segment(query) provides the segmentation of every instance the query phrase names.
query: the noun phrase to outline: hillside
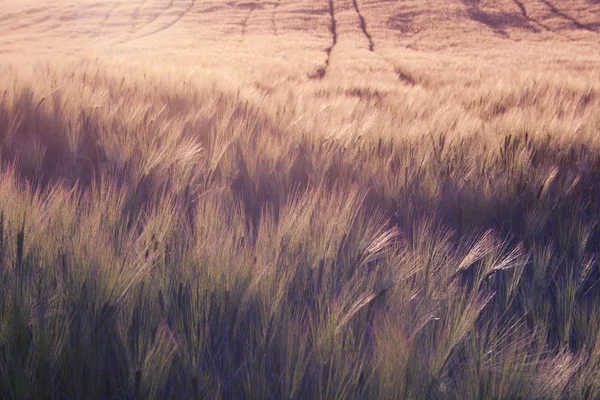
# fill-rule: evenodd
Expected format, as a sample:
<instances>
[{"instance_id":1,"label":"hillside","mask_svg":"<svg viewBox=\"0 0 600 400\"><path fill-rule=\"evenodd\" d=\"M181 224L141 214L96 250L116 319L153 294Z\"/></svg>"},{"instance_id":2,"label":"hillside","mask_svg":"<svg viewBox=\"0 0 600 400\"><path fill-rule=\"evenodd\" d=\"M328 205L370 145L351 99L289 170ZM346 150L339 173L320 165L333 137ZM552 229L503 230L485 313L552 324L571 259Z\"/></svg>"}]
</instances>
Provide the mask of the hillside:
<instances>
[{"instance_id":1,"label":"hillside","mask_svg":"<svg viewBox=\"0 0 600 400\"><path fill-rule=\"evenodd\" d=\"M353 0L234 2L210 0L4 0L0 14L0 399L587 399L600 397L600 2L593 0L403 0L395 1Z\"/></svg>"},{"instance_id":2,"label":"hillside","mask_svg":"<svg viewBox=\"0 0 600 400\"><path fill-rule=\"evenodd\" d=\"M196 67L232 68L236 71L254 76L281 75L301 80L322 69L333 78L347 79L350 73L359 72L361 78L383 80L388 84L405 83L395 70L415 68L428 75L444 75L477 70L525 70L544 71L593 69L597 64L600 23L600 4L591 0L515 0L487 1L465 0L423 1L419 0L383 1L365 0L232 2L183 0L85 1L63 0L57 1L9 0L0 19L0 51L5 54L112 56L119 61L160 59L161 63L181 65L182 61Z\"/></svg>"}]
</instances>

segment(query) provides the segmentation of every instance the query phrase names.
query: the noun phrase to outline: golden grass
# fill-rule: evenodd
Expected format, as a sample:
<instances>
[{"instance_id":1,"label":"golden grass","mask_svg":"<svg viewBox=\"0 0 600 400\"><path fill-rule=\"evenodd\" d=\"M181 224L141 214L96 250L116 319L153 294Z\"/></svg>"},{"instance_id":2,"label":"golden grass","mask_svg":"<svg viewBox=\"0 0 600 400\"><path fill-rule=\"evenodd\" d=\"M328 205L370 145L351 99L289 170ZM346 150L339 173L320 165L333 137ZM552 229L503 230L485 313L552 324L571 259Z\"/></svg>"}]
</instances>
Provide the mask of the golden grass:
<instances>
[{"instance_id":1,"label":"golden grass","mask_svg":"<svg viewBox=\"0 0 600 400\"><path fill-rule=\"evenodd\" d=\"M600 170L600 72L596 66L594 5L574 0L569 8L531 1L448 1L427 9L419 0L394 3L363 1L202 4L177 0L169 11L162 2L63 2L57 4L8 2L10 26L0 40L0 95L0 398L311 398L334 399L363 398L600 398L600 269L598 261ZM71 35L73 40L59 46L57 40ZM206 22L213 16L223 17L219 24ZM66 15L61 28L49 27Z\"/></svg>"},{"instance_id":2,"label":"golden grass","mask_svg":"<svg viewBox=\"0 0 600 400\"><path fill-rule=\"evenodd\" d=\"M402 92L318 83L286 88L225 85L216 77L190 76L186 83L147 69L142 80L133 68L110 68L98 61L17 69L4 65L0 123L3 170L1 182L2 232L3 322L0 335L3 396L24 398L63 394L69 398L131 395L137 397L427 397L575 397L597 394L597 288L596 238L598 151L598 86L586 77L545 75L515 77L512 82L481 82L459 92L453 82L432 88L406 87Z\"/></svg>"}]
</instances>

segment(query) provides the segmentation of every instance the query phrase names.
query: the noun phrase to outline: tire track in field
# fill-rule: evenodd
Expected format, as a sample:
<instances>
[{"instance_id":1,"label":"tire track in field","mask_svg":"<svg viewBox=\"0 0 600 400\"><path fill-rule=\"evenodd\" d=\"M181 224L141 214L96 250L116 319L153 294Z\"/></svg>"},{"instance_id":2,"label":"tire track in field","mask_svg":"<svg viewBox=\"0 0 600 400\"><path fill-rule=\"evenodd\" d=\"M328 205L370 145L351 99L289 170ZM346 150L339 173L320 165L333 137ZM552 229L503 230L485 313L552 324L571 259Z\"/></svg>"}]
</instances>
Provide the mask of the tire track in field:
<instances>
[{"instance_id":1,"label":"tire track in field","mask_svg":"<svg viewBox=\"0 0 600 400\"><path fill-rule=\"evenodd\" d=\"M271 23L273 34L276 36L278 36L278 31L276 21L276 13L281 4L281 0L278 1L278 2L274 4L273 10L271 14Z\"/></svg>"},{"instance_id":2,"label":"tire track in field","mask_svg":"<svg viewBox=\"0 0 600 400\"><path fill-rule=\"evenodd\" d=\"M139 31L138 27L138 23L141 8L144 6L147 1L148 0L142 0L142 1L138 3L137 7L134 10L132 14L132 22L131 33L135 33ZM144 24L143 23L140 29L144 27L146 25Z\"/></svg>"},{"instance_id":3,"label":"tire track in field","mask_svg":"<svg viewBox=\"0 0 600 400\"><path fill-rule=\"evenodd\" d=\"M164 12L169 10L170 9L174 6L175 0L170 0L169 4L164 8L158 11L144 26L148 26L149 25L158 19Z\"/></svg>"},{"instance_id":4,"label":"tire track in field","mask_svg":"<svg viewBox=\"0 0 600 400\"><path fill-rule=\"evenodd\" d=\"M114 3L111 7L107 12L103 18L98 29L97 34L97 35L101 35L105 28L107 23L110 19L116 10L119 8L120 4L118 3Z\"/></svg>"},{"instance_id":5,"label":"tire track in field","mask_svg":"<svg viewBox=\"0 0 600 400\"><path fill-rule=\"evenodd\" d=\"M376 55L391 68L393 72L399 81L403 84L410 86L416 86L417 84L414 78L409 75L403 71L400 67L397 67L394 63L390 62L387 58L375 51L375 43L372 36L368 30L367 24L366 20L362 14L359 7L358 0L352 0L354 8L356 12L359 19L359 24L362 31L364 35L367 39L369 44L369 51Z\"/></svg>"},{"instance_id":6,"label":"tire track in field","mask_svg":"<svg viewBox=\"0 0 600 400\"><path fill-rule=\"evenodd\" d=\"M367 39L369 43L369 51L373 52L375 49L375 45L372 36L369 32L367 28L366 20L365 19L361 13L358 2L358 0L352 0L354 8L358 16L359 20L360 27L364 35Z\"/></svg>"},{"instance_id":7,"label":"tire track in field","mask_svg":"<svg viewBox=\"0 0 600 400\"><path fill-rule=\"evenodd\" d=\"M413 87L419 85L419 84L410 74L406 72L400 67L396 65L387 58L380 54L376 52L373 53L379 55L379 58L389 65L393 71L396 77L402 84Z\"/></svg>"},{"instance_id":8,"label":"tire track in field","mask_svg":"<svg viewBox=\"0 0 600 400\"><path fill-rule=\"evenodd\" d=\"M33 21L29 20L25 20L25 22L22 22L18 25L9 25L9 28L15 30L25 29L30 28L34 28L39 25L49 21L52 19L52 15L44 15L40 17L33 20Z\"/></svg>"},{"instance_id":9,"label":"tire track in field","mask_svg":"<svg viewBox=\"0 0 600 400\"><path fill-rule=\"evenodd\" d=\"M595 33L599 33L597 30L587 24L582 23L575 18L558 9L548 0L539 0L548 7L551 12L556 15L571 22L580 29L586 30Z\"/></svg>"},{"instance_id":10,"label":"tire track in field","mask_svg":"<svg viewBox=\"0 0 600 400\"><path fill-rule=\"evenodd\" d=\"M520 9L521 13L525 19L527 19L530 23L541 27L547 31L566 38L569 40L573 40L573 39L562 33L558 31L553 29L542 22L532 17L529 14L525 5L521 0L513 0L516 6Z\"/></svg>"},{"instance_id":11,"label":"tire track in field","mask_svg":"<svg viewBox=\"0 0 600 400\"><path fill-rule=\"evenodd\" d=\"M313 74L309 75L309 79L322 79L326 76L330 63L331 54L333 50L337 44L338 38L337 27L337 23L335 15L335 6L333 0L328 0L329 5L330 25L330 30L332 38L332 45L325 50L326 54L326 58L324 66L317 69Z\"/></svg>"},{"instance_id":12,"label":"tire track in field","mask_svg":"<svg viewBox=\"0 0 600 400\"><path fill-rule=\"evenodd\" d=\"M11 13L0 16L0 22L10 21L11 20L15 18L22 18L24 14L27 15L31 15L31 16L45 12L50 10L52 9L48 7L40 8L42 7L38 8L35 8L27 9L22 12L18 13Z\"/></svg>"},{"instance_id":13,"label":"tire track in field","mask_svg":"<svg viewBox=\"0 0 600 400\"><path fill-rule=\"evenodd\" d=\"M190 1L186 9L183 10L180 14L176 16L176 18L167 24L159 27L151 31L139 36L122 41L122 43L127 43L139 39L147 37L166 30L170 28L176 24L190 12L194 6L196 0L190 0ZM174 1L170 4L174 5ZM163 12L167 10L165 9Z\"/></svg>"},{"instance_id":14,"label":"tire track in field","mask_svg":"<svg viewBox=\"0 0 600 400\"><path fill-rule=\"evenodd\" d=\"M249 9L245 17L241 23L241 25L240 23L242 29L240 43L243 42L244 38L245 38L248 26L248 23L250 18L256 9L258 7L254 4L252 4L249 8Z\"/></svg>"},{"instance_id":15,"label":"tire track in field","mask_svg":"<svg viewBox=\"0 0 600 400\"><path fill-rule=\"evenodd\" d=\"M25 10L21 13L13 13L0 17L0 22L5 21L10 21L2 26L12 30L16 30L34 28L47 22L50 22L54 19L58 19L61 23L70 20L64 17L64 13L74 10L74 6L61 7L55 7L37 8ZM79 12L75 10L73 14L74 18L78 16ZM41 32L45 32L43 29Z\"/></svg>"},{"instance_id":16,"label":"tire track in field","mask_svg":"<svg viewBox=\"0 0 600 400\"><path fill-rule=\"evenodd\" d=\"M390 67L390 71L403 85L414 86L418 85L416 80L382 55L376 51L376 45L372 35L370 34L366 20L360 10L360 6L357 0L352 0L355 12L356 12L359 22L359 26L369 45L368 50ZM332 36L332 45L328 48L326 50L327 57L325 61L325 65L309 76L312 79L323 79L327 74L330 63L331 54L338 41L337 23L335 9L335 5L333 0L329 0L329 12L331 19L330 29Z\"/></svg>"}]
</instances>

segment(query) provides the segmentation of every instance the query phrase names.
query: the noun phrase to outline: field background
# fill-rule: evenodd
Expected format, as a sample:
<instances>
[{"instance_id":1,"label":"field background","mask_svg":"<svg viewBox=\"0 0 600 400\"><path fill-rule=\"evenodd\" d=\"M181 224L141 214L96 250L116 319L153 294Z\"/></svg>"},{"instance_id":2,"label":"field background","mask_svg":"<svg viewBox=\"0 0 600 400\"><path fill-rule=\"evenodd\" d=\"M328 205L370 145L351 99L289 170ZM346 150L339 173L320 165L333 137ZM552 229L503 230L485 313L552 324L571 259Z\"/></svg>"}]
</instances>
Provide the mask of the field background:
<instances>
[{"instance_id":1,"label":"field background","mask_svg":"<svg viewBox=\"0 0 600 400\"><path fill-rule=\"evenodd\" d=\"M396 1L352 0L238 2L187 0L94 1L3 0L0 23L0 399L223 398L298 399L397 398L600 398L600 66L600 2L593 0L418 0Z\"/></svg>"},{"instance_id":2,"label":"field background","mask_svg":"<svg viewBox=\"0 0 600 400\"><path fill-rule=\"evenodd\" d=\"M85 56L107 58L118 63L149 62L163 66L181 65L187 71L211 68L245 78L263 79L273 84L284 78L300 82L330 61L328 78L348 82L349 78L393 89L407 82L395 70L414 70L437 81L478 77L478 74L511 77L518 72L592 72L597 64L600 4L591 0L550 1L546 0L513 0L491 1L461 0L439 1L288 1L240 2L177 0L91 1L6 0L3 4L0 46L3 55L33 55L45 57Z\"/></svg>"}]
</instances>

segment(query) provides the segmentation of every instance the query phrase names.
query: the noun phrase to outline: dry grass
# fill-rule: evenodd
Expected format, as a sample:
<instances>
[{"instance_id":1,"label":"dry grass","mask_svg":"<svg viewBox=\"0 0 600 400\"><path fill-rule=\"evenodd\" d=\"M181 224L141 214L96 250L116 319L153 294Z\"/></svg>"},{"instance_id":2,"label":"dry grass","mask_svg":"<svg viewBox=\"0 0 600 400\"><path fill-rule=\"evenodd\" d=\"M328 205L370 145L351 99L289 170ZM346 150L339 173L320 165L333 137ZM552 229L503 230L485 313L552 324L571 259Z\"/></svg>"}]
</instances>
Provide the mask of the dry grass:
<instances>
[{"instance_id":1,"label":"dry grass","mask_svg":"<svg viewBox=\"0 0 600 400\"><path fill-rule=\"evenodd\" d=\"M600 270L598 242L600 235L600 72L594 64L594 5L574 0L570 10L542 1L444 2L429 11L418 1L392 3L362 1L202 4L175 1L170 12L161 2L72 4L64 0L59 7L41 2L36 8L13 1L12 32L0 39L0 53L11 54L0 66L0 399L160 398L385 399L428 398L600 398ZM45 45L73 32L73 25L89 28L64 46L63 58L41 62L19 46L45 54L28 36L46 28ZM220 24L198 24L199 43L215 51L203 56L188 54L191 27L213 12L224 17ZM175 59L158 62L165 49L148 52L146 46L166 46L178 37L187 49ZM467 38L475 32L494 46L487 49ZM204 39L220 32L221 54ZM306 38L301 49L291 50L285 38ZM269 62L278 51L295 56L282 63ZM92 41L111 54L99 56L87 47ZM131 50L139 62L121 62ZM62 28L48 28L66 14ZM252 52L269 48L262 60ZM314 21L313 32L299 31ZM460 16L443 23L443 15Z\"/></svg>"},{"instance_id":2,"label":"dry grass","mask_svg":"<svg viewBox=\"0 0 600 400\"><path fill-rule=\"evenodd\" d=\"M598 212L598 86L585 79L539 75L533 83L472 86L469 90L408 88L402 93L315 85L262 95L253 88L224 87L217 78L193 78L186 84L152 76L140 81L130 69L110 71L98 61L71 65L42 66L19 71L6 67L1 108L2 310L0 366L3 397L221 397L328 398L373 397L582 397L599 395L598 383L597 262Z\"/></svg>"}]
</instances>

